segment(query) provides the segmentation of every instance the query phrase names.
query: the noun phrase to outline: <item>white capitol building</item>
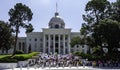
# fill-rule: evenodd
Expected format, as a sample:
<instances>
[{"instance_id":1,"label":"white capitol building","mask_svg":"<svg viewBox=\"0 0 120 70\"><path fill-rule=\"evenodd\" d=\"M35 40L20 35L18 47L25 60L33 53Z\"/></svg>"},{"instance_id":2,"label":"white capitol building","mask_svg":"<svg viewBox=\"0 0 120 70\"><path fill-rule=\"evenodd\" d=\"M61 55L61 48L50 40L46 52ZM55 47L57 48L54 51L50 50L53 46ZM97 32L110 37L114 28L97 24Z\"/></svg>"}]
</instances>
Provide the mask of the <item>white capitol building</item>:
<instances>
[{"instance_id":1,"label":"white capitol building","mask_svg":"<svg viewBox=\"0 0 120 70\"><path fill-rule=\"evenodd\" d=\"M49 28L44 28L43 27L42 32L34 32L28 33L27 32L26 37L18 37L17 46L16 50L17 48L17 50L21 50L25 52L25 53L34 52L42 52L50 54L58 53L59 54L68 54L76 51L80 51L86 53L87 53L87 52L89 48L88 46L84 45L85 46L76 45L73 47L71 47L70 43L72 38L77 37L75 36L80 36L80 32L71 32L71 28L65 28L65 23L63 19L61 18L60 17L58 12L55 13L55 14L50 20L48 24L49 26ZM11 48L8 52L8 53L12 53L12 52ZM0 53L4 53L6 52L1 52L0 50Z\"/></svg>"},{"instance_id":2,"label":"white capitol building","mask_svg":"<svg viewBox=\"0 0 120 70\"><path fill-rule=\"evenodd\" d=\"M54 17L51 18L48 24L49 26L49 28L44 28L43 27L42 32L35 32L27 33L27 35L26 35L27 37L19 37L18 39L17 48L18 50L22 50L27 53L30 52L36 51L37 52L41 52L48 53L48 54L52 53L55 54L53 53L64 54L68 54L75 51L80 51L86 53L87 53L88 49L88 46L84 46L76 45L75 47L71 47L70 44L72 38L78 36L80 36L80 32L71 32L71 28L65 28L65 23L63 19L61 17L60 19L59 13L56 12Z\"/></svg>"},{"instance_id":3,"label":"white capitol building","mask_svg":"<svg viewBox=\"0 0 120 70\"><path fill-rule=\"evenodd\" d=\"M27 37L20 37L18 38L17 49L20 50L21 50L27 53L30 52L36 51L37 52L42 52L50 54L51 53L66 54L68 54L75 51L80 51L86 53L87 53L88 49L88 46L83 46L77 45L73 47L70 46L71 39L74 37L79 36L80 36L80 32L71 32L71 28L65 28L65 23L63 19L61 17L60 19L59 13L56 12L54 17L51 18L48 24L49 26L49 28L44 28L43 27L42 32L35 32L27 33L27 35L26 35Z\"/></svg>"}]
</instances>

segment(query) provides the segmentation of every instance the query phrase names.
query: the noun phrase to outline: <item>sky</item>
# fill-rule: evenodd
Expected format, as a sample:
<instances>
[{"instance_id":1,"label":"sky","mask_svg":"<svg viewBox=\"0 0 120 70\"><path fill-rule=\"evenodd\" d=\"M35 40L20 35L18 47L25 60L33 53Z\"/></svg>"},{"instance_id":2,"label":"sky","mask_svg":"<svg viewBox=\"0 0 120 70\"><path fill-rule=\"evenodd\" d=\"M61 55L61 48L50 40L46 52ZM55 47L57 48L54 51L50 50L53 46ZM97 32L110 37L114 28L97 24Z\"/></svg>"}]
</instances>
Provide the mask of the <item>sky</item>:
<instances>
[{"instance_id":1,"label":"sky","mask_svg":"<svg viewBox=\"0 0 120 70\"><path fill-rule=\"evenodd\" d=\"M32 23L33 27L34 27L34 31L32 32L41 32L42 30L42 28L48 28L48 24L50 20L54 15L54 14L56 11L56 2L57 4L59 15L64 21L65 23L65 28L71 28L72 30L72 32L80 32L80 29L83 22L84 22L82 18L82 15L85 14L85 10L84 12L85 6L89 0L1 0L0 5L0 20L7 22L8 22L9 18L9 17L8 13L10 9L14 7L15 4L16 6L16 3L22 3L29 7L32 10L33 14L33 19L29 22ZM17 36L21 37L25 37L26 36L25 31L26 30L21 28L20 31L19 35ZM115 0L108 0L111 2L117 1Z\"/></svg>"}]
</instances>

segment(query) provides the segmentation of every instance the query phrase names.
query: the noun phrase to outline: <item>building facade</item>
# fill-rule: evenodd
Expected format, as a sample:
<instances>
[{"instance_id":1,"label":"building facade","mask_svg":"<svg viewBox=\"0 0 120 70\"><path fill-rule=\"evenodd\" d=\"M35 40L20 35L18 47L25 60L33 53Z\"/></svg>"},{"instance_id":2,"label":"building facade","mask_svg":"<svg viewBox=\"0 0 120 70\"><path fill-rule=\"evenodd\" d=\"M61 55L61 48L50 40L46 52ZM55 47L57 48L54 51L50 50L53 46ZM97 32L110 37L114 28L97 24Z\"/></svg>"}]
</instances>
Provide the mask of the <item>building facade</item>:
<instances>
[{"instance_id":1,"label":"building facade","mask_svg":"<svg viewBox=\"0 0 120 70\"><path fill-rule=\"evenodd\" d=\"M68 54L75 51L80 51L86 53L87 53L88 49L88 46L84 46L76 45L73 47L70 46L71 39L77 36L80 36L80 32L71 32L71 28L65 28L65 23L63 19L61 17L60 19L59 13L56 12L55 14L50 20L48 24L49 28L44 28L43 27L42 32L35 32L27 33L26 37L20 37L18 38L17 47L16 49L19 50L21 50L25 52L25 53L34 52L42 52L50 54L58 53L59 54Z\"/></svg>"}]
</instances>

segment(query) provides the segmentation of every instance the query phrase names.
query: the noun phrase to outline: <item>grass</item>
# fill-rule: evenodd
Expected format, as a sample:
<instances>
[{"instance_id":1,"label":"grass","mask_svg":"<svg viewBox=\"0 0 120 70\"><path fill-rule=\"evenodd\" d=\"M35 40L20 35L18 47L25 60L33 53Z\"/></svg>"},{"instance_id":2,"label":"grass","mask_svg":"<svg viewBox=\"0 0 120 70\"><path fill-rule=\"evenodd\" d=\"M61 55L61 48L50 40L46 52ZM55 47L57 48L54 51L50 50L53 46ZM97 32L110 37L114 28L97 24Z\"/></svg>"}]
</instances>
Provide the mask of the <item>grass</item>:
<instances>
[{"instance_id":1,"label":"grass","mask_svg":"<svg viewBox=\"0 0 120 70\"><path fill-rule=\"evenodd\" d=\"M6 57L11 55L0 55L0 59L5 58Z\"/></svg>"},{"instance_id":2,"label":"grass","mask_svg":"<svg viewBox=\"0 0 120 70\"><path fill-rule=\"evenodd\" d=\"M33 57L31 56L37 55L39 53L37 52L31 52L33 53L25 54L16 54L15 56L7 55L0 55L0 62L15 62L27 60L28 59Z\"/></svg>"}]
</instances>

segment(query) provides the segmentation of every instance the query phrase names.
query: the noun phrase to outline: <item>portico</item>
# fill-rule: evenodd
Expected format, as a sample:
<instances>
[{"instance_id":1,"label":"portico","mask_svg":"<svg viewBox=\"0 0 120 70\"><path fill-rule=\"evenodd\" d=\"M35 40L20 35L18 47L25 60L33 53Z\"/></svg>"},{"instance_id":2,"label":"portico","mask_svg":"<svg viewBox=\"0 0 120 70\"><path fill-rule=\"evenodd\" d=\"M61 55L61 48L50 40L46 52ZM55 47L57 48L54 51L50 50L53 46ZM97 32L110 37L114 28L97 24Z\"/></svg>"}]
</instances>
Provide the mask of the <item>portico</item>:
<instances>
[{"instance_id":1,"label":"portico","mask_svg":"<svg viewBox=\"0 0 120 70\"><path fill-rule=\"evenodd\" d=\"M44 48L43 46L44 50L43 52L47 53L51 54L49 53L55 54L53 53L64 54L69 54L70 52L70 33L71 29L43 29L43 33L44 39L43 37L44 44Z\"/></svg>"}]
</instances>

